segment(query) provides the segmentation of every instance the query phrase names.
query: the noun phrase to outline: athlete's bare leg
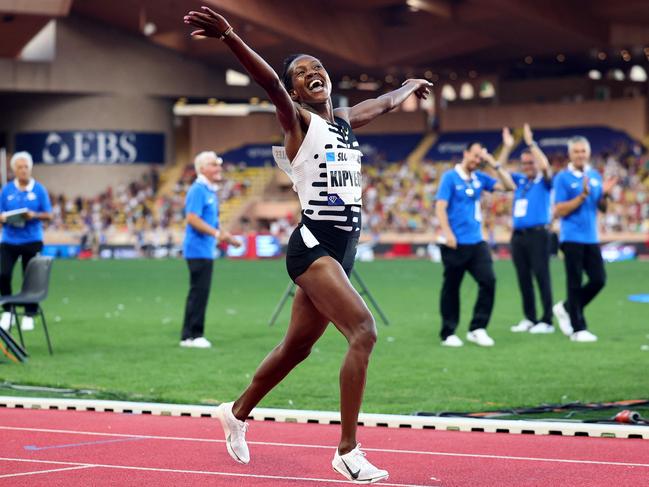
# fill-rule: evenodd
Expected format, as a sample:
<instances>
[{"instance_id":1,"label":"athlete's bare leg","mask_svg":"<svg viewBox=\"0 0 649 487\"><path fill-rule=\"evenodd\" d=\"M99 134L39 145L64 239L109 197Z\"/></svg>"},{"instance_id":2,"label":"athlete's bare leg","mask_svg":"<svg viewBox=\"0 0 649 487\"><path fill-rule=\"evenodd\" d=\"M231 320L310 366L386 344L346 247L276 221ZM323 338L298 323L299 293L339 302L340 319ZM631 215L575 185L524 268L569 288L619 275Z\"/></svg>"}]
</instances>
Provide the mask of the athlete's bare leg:
<instances>
[{"instance_id":1,"label":"athlete's bare leg","mask_svg":"<svg viewBox=\"0 0 649 487\"><path fill-rule=\"evenodd\" d=\"M239 420L245 420L258 402L297 365L308 356L313 345L325 331L327 325L331 320L347 339L349 347L340 371L341 415L341 438L338 449L340 454L349 453L357 444L356 435L358 418L364 390L369 357L376 341L376 330L373 317L363 300L353 287L339 263L331 257L321 257L295 280L299 287L294 300L290 324L285 338L265 359L256 372L250 385L233 405L233 413Z\"/></svg>"},{"instance_id":2,"label":"athlete's bare leg","mask_svg":"<svg viewBox=\"0 0 649 487\"><path fill-rule=\"evenodd\" d=\"M286 375L309 355L313 345L324 332L329 322L314 306L303 290L298 287L293 301L291 317L287 332L281 343L270 352L260 365L254 375L251 383L241 396L234 403L232 410L233 414L240 420L245 421L251 411L269 391L273 389Z\"/></svg>"},{"instance_id":3,"label":"athlete's bare leg","mask_svg":"<svg viewBox=\"0 0 649 487\"><path fill-rule=\"evenodd\" d=\"M340 371L341 417L341 438L338 449L340 454L346 454L357 446L356 436L357 423L365 386L367 369L370 355L376 341L376 329L373 317L362 298L353 287L340 264L331 257L322 257L313 263L305 273L297 278L296 282L305 292L322 315L327 317L347 339L349 346Z\"/></svg>"}]
</instances>

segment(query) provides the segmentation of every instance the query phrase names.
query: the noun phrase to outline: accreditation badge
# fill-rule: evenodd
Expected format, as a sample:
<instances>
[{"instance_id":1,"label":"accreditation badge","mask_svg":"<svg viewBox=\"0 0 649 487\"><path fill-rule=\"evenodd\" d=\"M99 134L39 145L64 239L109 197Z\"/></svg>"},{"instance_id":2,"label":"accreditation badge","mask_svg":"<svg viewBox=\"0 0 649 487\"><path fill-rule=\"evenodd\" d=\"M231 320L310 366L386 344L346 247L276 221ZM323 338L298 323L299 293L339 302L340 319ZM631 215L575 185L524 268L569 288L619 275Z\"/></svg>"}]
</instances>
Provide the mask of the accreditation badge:
<instances>
[{"instance_id":1,"label":"accreditation badge","mask_svg":"<svg viewBox=\"0 0 649 487\"><path fill-rule=\"evenodd\" d=\"M515 201L514 206L514 217L517 218L522 218L526 216L527 212L528 204L528 200L526 199L519 199Z\"/></svg>"},{"instance_id":2,"label":"accreditation badge","mask_svg":"<svg viewBox=\"0 0 649 487\"><path fill-rule=\"evenodd\" d=\"M325 151L325 158L327 170L328 197L328 206L355 205L362 206L362 186L361 163L362 152L355 149L334 149Z\"/></svg>"}]
</instances>

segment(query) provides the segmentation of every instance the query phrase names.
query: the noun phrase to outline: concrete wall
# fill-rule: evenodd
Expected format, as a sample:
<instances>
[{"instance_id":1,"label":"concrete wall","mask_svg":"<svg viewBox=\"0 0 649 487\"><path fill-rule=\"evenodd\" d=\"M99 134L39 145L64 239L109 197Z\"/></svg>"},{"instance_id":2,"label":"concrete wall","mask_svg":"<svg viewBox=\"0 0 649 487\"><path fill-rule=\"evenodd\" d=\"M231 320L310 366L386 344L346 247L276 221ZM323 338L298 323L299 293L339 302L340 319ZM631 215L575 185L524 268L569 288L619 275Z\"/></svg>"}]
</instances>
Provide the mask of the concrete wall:
<instances>
[{"instance_id":1,"label":"concrete wall","mask_svg":"<svg viewBox=\"0 0 649 487\"><path fill-rule=\"evenodd\" d=\"M256 113L244 117L196 116L190 118L190 151L193 155L204 150L213 150L219 153L250 143L268 142L273 141L278 142L282 140L281 129L275 115L271 113Z\"/></svg>"},{"instance_id":2,"label":"concrete wall","mask_svg":"<svg viewBox=\"0 0 649 487\"><path fill-rule=\"evenodd\" d=\"M195 154L203 150L214 150L220 153L249 143L270 142L279 143L283 140L280 127L274 114L253 114L246 117L191 117L190 128L191 153ZM360 134L404 133L422 132L426 131L426 114L422 112L394 112L379 117L369 124L356 130L355 133Z\"/></svg>"},{"instance_id":3,"label":"concrete wall","mask_svg":"<svg viewBox=\"0 0 649 487\"><path fill-rule=\"evenodd\" d=\"M641 140L649 131L647 124L647 98L634 98L603 101L587 101L579 103L547 103L541 104L533 103L490 106L451 107L441 112L441 130L446 131L497 129L507 126L512 127L521 127L526 121L536 128L547 128L571 126L604 125L623 130Z\"/></svg>"},{"instance_id":4,"label":"concrete wall","mask_svg":"<svg viewBox=\"0 0 649 487\"><path fill-rule=\"evenodd\" d=\"M94 130L125 130L159 132L165 133L166 145L165 150L167 162L174 159L172 102L167 99L124 95L80 95L20 94L0 95L0 132L6 132L11 151L15 133L41 131ZM36 164L33 175L45 184L52 193L65 193L69 196L93 196L111 186L122 184L138 179L149 167L145 164L110 166L63 164L52 165Z\"/></svg>"},{"instance_id":5,"label":"concrete wall","mask_svg":"<svg viewBox=\"0 0 649 487\"><path fill-rule=\"evenodd\" d=\"M178 97L182 96L205 97L215 96L247 98L261 92L257 87L230 87L225 84L224 70L180 55L172 51L153 45L144 38L85 19L71 17L57 21L57 34L56 57L52 63L34 63L8 59L0 59L0 91L75 93L118 93L128 95Z\"/></svg>"}]
</instances>

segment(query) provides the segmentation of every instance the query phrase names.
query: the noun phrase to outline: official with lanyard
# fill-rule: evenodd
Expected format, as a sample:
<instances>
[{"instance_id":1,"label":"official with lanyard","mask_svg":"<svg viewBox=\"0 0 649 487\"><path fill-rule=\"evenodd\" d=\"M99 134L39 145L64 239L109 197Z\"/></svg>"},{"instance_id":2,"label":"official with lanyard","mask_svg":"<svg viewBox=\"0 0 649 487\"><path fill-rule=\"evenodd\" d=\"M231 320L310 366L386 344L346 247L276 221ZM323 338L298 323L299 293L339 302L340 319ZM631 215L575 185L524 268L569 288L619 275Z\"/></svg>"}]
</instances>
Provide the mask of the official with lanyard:
<instances>
[{"instance_id":1,"label":"official with lanyard","mask_svg":"<svg viewBox=\"0 0 649 487\"><path fill-rule=\"evenodd\" d=\"M552 289L550 273L550 260L551 238L549 227L551 220L551 209L552 173L548 159L533 139L533 134L529 125L525 124L523 129L524 141L527 147L521 155L521 173L513 173L512 178L516 186L513 201L513 231L511 241L512 259L516 270L522 301L524 317L517 325L511 327L511 332L529 332L535 334L553 333L552 316ZM543 311L539 319L536 310L533 276L539 289ZM510 151L513 146L514 141L508 129L503 129L503 143L505 150Z\"/></svg>"},{"instance_id":2,"label":"official with lanyard","mask_svg":"<svg viewBox=\"0 0 649 487\"><path fill-rule=\"evenodd\" d=\"M444 268L444 277L440 301L442 320L441 338L443 346L458 347L463 345L462 341L455 333L459 320L460 304L459 291L464 274L468 271L478 284L479 290L470 326L466 338L477 345L488 347L495 345L494 340L488 335L486 330L492 313L495 291L495 278L490 250L483 238L480 198L482 191L511 191L515 188L511 177L501 166L502 160L497 161L483 148L481 143L475 142L470 144L464 152L462 162L442 176L436 199L436 214L442 230L441 243L441 251ZM498 180L476 169L482 163L487 163L491 170L496 172Z\"/></svg>"},{"instance_id":3,"label":"official with lanyard","mask_svg":"<svg viewBox=\"0 0 649 487\"><path fill-rule=\"evenodd\" d=\"M576 342L595 342L599 338L588 330L583 310L605 286L606 276L600 247L597 226L597 211L605 212L610 192L617 183L617 177L604 181L601 176L589 163L591 152L589 141L583 137L573 137L568 143L570 162L567 168L560 172L555 179L555 215L561 219L560 232L560 241L565 263L567 290L567 301L557 303L553 309L562 332ZM582 285L582 276L585 272L588 278L587 284Z\"/></svg>"},{"instance_id":4,"label":"official with lanyard","mask_svg":"<svg viewBox=\"0 0 649 487\"><path fill-rule=\"evenodd\" d=\"M211 343L204 336L205 316L210 292L214 259L218 242L224 242L236 246L241 245L229 233L220 229L219 218L218 183L222 182L222 159L210 150L197 155L194 162L197 177L186 194L185 209L187 224L183 247L183 252L190 274L190 286L186 302L180 346L188 348L211 348Z\"/></svg>"}]
</instances>

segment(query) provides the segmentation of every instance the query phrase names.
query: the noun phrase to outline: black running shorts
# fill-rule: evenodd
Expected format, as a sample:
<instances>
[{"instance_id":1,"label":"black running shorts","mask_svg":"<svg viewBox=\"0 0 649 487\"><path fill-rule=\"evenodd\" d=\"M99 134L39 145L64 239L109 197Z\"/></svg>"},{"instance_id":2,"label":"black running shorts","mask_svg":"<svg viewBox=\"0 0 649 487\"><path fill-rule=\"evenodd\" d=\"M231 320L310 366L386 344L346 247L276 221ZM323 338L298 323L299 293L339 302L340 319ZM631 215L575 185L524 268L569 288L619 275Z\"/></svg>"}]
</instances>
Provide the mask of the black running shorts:
<instances>
[{"instance_id":1,"label":"black running shorts","mask_svg":"<svg viewBox=\"0 0 649 487\"><path fill-rule=\"evenodd\" d=\"M353 268L360 232L349 232L335 228L330 222L320 222L303 217L302 221L292 234L288 243L286 262L287 270L290 277L293 281L308 269L313 262L324 256L330 256L339 262L348 276Z\"/></svg>"}]
</instances>

